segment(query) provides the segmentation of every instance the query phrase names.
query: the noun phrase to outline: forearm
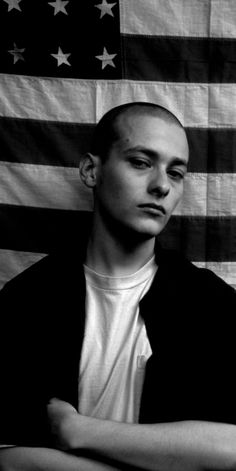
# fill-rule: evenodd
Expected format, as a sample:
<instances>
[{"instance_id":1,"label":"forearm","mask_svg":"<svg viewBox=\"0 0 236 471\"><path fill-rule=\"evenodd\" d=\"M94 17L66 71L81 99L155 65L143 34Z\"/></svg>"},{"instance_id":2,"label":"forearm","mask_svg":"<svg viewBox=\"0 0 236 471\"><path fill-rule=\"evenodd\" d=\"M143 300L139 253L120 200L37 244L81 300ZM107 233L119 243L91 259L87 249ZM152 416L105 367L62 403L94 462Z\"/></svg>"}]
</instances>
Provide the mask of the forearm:
<instances>
[{"instance_id":1,"label":"forearm","mask_svg":"<svg viewBox=\"0 0 236 471\"><path fill-rule=\"evenodd\" d=\"M79 457L57 450L45 448L16 447L12 448L0 449L0 471L119 471L121 468L116 468L101 462L99 462L89 458Z\"/></svg>"},{"instance_id":2,"label":"forearm","mask_svg":"<svg viewBox=\"0 0 236 471\"><path fill-rule=\"evenodd\" d=\"M236 429L234 425L205 422L191 422L191 421L149 425L130 424L86 418L74 423L73 427L68 428L70 440L71 449L75 450L81 447L112 459L147 470L168 471L235 470L236 466Z\"/></svg>"}]
</instances>

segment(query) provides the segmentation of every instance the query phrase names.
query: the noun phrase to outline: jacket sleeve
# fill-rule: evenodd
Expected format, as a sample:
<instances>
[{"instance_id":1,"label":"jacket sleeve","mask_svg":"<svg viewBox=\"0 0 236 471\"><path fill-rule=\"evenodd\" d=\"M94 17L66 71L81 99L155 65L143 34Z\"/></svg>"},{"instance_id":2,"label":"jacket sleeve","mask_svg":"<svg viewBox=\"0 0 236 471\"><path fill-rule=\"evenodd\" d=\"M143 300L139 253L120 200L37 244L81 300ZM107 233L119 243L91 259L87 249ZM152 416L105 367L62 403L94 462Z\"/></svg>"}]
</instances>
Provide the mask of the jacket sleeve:
<instances>
[{"instance_id":1,"label":"jacket sleeve","mask_svg":"<svg viewBox=\"0 0 236 471\"><path fill-rule=\"evenodd\" d=\"M47 378L46 343L43 338L43 328L38 319L41 310L40 301L34 298L38 293L33 292L30 283L24 282L24 277L8 282L0 292L0 348L1 370L0 403L0 443L18 445L22 444L33 445L48 441L47 430L46 405L47 399L44 386Z\"/></svg>"},{"instance_id":2,"label":"jacket sleeve","mask_svg":"<svg viewBox=\"0 0 236 471\"><path fill-rule=\"evenodd\" d=\"M153 354L147 365L140 418L141 422L167 422L183 420L198 420L231 423L236 424L236 416L235 399L236 395L235 366L236 358L235 335L236 295L235 290L212 272L205 269L200 269L182 259L175 261L172 255L168 266L157 275L156 280L148 294L141 302L141 307L143 315L146 320L146 327L152 346Z\"/></svg>"}]
</instances>

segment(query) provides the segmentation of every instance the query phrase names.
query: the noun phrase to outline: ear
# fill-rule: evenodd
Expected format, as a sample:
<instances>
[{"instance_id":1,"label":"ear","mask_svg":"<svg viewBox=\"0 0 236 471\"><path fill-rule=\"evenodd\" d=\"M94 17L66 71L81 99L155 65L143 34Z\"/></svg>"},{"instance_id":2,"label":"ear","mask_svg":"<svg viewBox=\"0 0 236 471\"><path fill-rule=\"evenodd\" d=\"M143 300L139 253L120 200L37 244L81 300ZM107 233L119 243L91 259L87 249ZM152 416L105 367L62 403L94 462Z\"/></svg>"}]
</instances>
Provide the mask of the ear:
<instances>
[{"instance_id":1,"label":"ear","mask_svg":"<svg viewBox=\"0 0 236 471\"><path fill-rule=\"evenodd\" d=\"M90 188L94 188L96 185L98 169L99 169L100 159L99 157L90 153L86 153L81 159L79 168L80 172L80 176L83 182L86 186Z\"/></svg>"}]
</instances>

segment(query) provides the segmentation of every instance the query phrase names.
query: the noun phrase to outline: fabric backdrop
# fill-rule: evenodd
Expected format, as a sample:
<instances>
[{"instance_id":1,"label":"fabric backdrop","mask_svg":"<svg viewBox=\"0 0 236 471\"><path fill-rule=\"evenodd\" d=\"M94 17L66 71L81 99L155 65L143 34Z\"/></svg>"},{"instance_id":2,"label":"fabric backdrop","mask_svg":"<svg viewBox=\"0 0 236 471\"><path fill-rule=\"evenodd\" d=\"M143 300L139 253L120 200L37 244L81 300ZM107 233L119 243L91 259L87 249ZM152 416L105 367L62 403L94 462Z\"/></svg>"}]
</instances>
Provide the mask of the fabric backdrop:
<instances>
[{"instance_id":1,"label":"fabric backdrop","mask_svg":"<svg viewBox=\"0 0 236 471\"><path fill-rule=\"evenodd\" d=\"M190 144L191 158L188 175L186 179L183 203L179 206L161 237L164 246L178 248L199 266L207 266L232 285L236 285L236 0L54 0L0 0L0 285L54 249L63 250L79 239L87 211L92 212L92 195L80 182L78 167L80 155L88 149L94 126L103 113L115 105L134 100L152 101L167 107L177 115L186 128Z\"/></svg>"}]
</instances>

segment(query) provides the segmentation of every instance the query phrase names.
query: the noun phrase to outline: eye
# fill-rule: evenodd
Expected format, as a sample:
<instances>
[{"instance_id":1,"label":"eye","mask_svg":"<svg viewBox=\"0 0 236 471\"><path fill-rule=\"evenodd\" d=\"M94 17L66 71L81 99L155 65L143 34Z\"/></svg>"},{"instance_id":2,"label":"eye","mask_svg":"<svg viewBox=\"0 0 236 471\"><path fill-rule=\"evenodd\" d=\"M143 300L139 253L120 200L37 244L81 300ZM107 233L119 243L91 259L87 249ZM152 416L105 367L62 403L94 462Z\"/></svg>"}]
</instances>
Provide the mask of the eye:
<instances>
[{"instance_id":1,"label":"eye","mask_svg":"<svg viewBox=\"0 0 236 471\"><path fill-rule=\"evenodd\" d=\"M179 170L172 169L171 171L170 169L168 173L171 178L178 181L179 179L179 181L184 179L185 175L185 173Z\"/></svg>"},{"instance_id":2,"label":"eye","mask_svg":"<svg viewBox=\"0 0 236 471\"><path fill-rule=\"evenodd\" d=\"M130 163L131 161L132 166L138 169L144 169L152 167L150 161L142 158L134 157L132 158L130 158Z\"/></svg>"}]
</instances>

